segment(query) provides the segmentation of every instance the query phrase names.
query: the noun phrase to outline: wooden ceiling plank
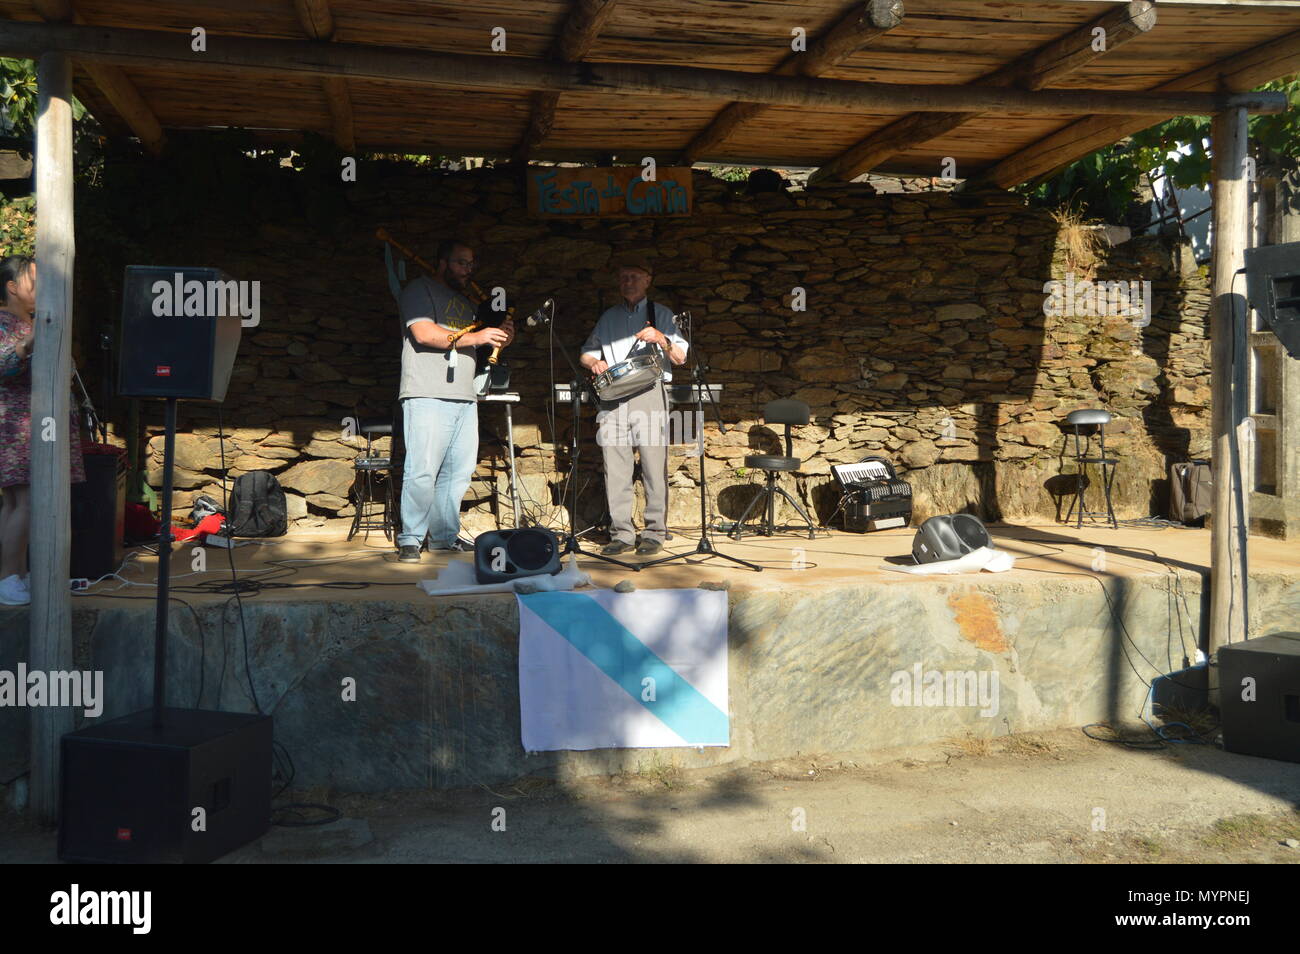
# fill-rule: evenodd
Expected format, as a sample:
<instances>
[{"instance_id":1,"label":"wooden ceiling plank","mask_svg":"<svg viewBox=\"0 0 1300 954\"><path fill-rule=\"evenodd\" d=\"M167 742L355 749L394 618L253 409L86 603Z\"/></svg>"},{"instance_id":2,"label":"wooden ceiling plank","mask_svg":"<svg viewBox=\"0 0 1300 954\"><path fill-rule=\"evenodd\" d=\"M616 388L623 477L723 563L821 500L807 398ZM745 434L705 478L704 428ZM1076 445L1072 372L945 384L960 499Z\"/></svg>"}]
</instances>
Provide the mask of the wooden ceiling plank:
<instances>
[{"instance_id":1,"label":"wooden ceiling plank","mask_svg":"<svg viewBox=\"0 0 1300 954\"><path fill-rule=\"evenodd\" d=\"M552 51L552 59L558 62L574 63L582 60L587 54L616 7L618 0L574 0ZM525 162L532 151L546 139L553 127L560 93L539 91L533 94L529 122L512 158L518 162Z\"/></svg>"},{"instance_id":2,"label":"wooden ceiling plank","mask_svg":"<svg viewBox=\"0 0 1300 954\"><path fill-rule=\"evenodd\" d=\"M156 116L135 85L120 68L106 63L81 62L80 66L149 154L159 156L166 146L166 137ZM33 6L37 14L48 22L85 24L85 20L77 13L73 0L33 0Z\"/></svg>"},{"instance_id":3,"label":"wooden ceiling plank","mask_svg":"<svg viewBox=\"0 0 1300 954\"><path fill-rule=\"evenodd\" d=\"M774 71L776 75L818 77L873 41L901 24L904 18L904 0L876 0L863 4L856 0L850 10L818 38L806 52L793 52ZM765 104L734 102L724 108L690 141L678 160L680 165L689 165L718 147L732 135L738 127L754 118L769 108Z\"/></svg>"},{"instance_id":4,"label":"wooden ceiling plank","mask_svg":"<svg viewBox=\"0 0 1300 954\"><path fill-rule=\"evenodd\" d=\"M1149 115L1092 116L1076 121L995 164L970 183L972 187L987 184L1006 188L1047 175L1073 161L1155 124ZM1300 70L1300 30L1278 39L1210 65L1157 87L1161 91L1194 91L1215 89L1246 90Z\"/></svg>"},{"instance_id":5,"label":"wooden ceiling plank","mask_svg":"<svg viewBox=\"0 0 1300 954\"><path fill-rule=\"evenodd\" d=\"M1157 20L1156 7L1148 0L1133 0L1074 30L1019 59L976 81L977 85L1038 90L1074 72L1127 42L1152 30ZM809 177L810 184L839 180L848 181L870 170L897 154L936 138L981 115L970 112L913 113L875 132L825 164ZM1104 43L1101 50L1096 49L1097 29L1103 30Z\"/></svg>"},{"instance_id":6,"label":"wooden ceiling plank","mask_svg":"<svg viewBox=\"0 0 1300 954\"><path fill-rule=\"evenodd\" d=\"M200 75L267 76L340 76L473 91L587 91L606 94L644 93L690 99L757 102L831 111L1011 112L1025 115L1144 114L1154 115L1207 114L1238 106L1257 113L1277 113L1288 108L1282 93L1258 93L1074 90L1026 90L964 85L884 84L633 63L593 63L561 64L533 58L462 54L351 44L209 35L207 51L198 57L191 51L188 34L0 20L0 54L25 56L58 50L81 60L127 64L143 69L197 71Z\"/></svg>"}]
</instances>

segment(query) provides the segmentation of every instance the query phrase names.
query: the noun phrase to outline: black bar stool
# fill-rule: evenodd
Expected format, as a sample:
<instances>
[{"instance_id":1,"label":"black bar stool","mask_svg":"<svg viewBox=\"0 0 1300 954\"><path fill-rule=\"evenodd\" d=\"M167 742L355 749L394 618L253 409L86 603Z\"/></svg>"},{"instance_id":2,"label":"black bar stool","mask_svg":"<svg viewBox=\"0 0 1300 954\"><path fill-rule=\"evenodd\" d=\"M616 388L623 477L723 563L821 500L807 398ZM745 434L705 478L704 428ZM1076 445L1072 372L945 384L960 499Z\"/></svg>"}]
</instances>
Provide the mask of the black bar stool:
<instances>
[{"instance_id":1,"label":"black bar stool","mask_svg":"<svg viewBox=\"0 0 1300 954\"><path fill-rule=\"evenodd\" d=\"M800 503L776 483L778 473L798 471L802 461L792 455L791 426L804 426L810 422L810 408L806 403L792 399L770 401L764 408L764 423L784 425L785 455L749 455L744 458L744 467L763 470L766 475L766 485L755 497L729 534L733 539L740 540L746 532L745 522L760 503L765 504L765 517L751 532L771 536L778 532L796 528L789 526L775 527L776 495L781 495L792 505L807 525L809 539L816 539L813 523Z\"/></svg>"},{"instance_id":2,"label":"black bar stool","mask_svg":"<svg viewBox=\"0 0 1300 954\"><path fill-rule=\"evenodd\" d=\"M1105 445L1105 425L1111 422L1111 414L1105 410L1095 409L1082 409L1070 413L1066 419L1067 425L1073 428L1075 448L1074 461L1077 467L1075 496L1063 522L1068 523L1077 506L1076 528L1081 528L1084 517L1108 519L1113 529L1117 529L1118 525L1113 511L1112 491L1118 460L1107 456ZM1101 473L1106 508L1104 512L1086 510L1084 492L1087 485L1086 468L1088 464L1096 465ZM1096 456L1090 455L1091 439L1094 434L1098 437L1099 449Z\"/></svg>"},{"instance_id":3,"label":"black bar stool","mask_svg":"<svg viewBox=\"0 0 1300 954\"><path fill-rule=\"evenodd\" d=\"M389 456L376 456L373 449L374 440L379 437L393 435L393 421L380 418L358 418L358 431L366 436L366 451L354 460L354 490L355 510L352 524L347 537L349 541L359 532L363 531L366 538L371 530L381 530L391 543L397 530L397 511L393 491L393 457Z\"/></svg>"}]
</instances>

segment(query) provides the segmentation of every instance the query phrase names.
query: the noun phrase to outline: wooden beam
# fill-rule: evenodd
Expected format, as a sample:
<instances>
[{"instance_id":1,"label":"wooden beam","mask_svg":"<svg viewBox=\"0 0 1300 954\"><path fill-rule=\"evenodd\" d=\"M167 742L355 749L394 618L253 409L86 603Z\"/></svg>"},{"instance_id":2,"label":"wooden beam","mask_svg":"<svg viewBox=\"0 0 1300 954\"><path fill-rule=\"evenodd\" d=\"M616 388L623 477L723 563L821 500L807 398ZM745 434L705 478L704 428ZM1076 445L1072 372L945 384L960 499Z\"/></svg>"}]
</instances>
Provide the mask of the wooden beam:
<instances>
[{"instance_id":1,"label":"wooden beam","mask_svg":"<svg viewBox=\"0 0 1300 954\"><path fill-rule=\"evenodd\" d=\"M561 62L577 62L584 59L616 7L618 0L574 0L553 52L553 58Z\"/></svg>"},{"instance_id":2,"label":"wooden beam","mask_svg":"<svg viewBox=\"0 0 1300 954\"><path fill-rule=\"evenodd\" d=\"M336 145L345 152L354 152L356 147L355 129L351 99L347 80L342 77L330 76L322 79L322 86L331 118L332 137ZM327 42L333 39L334 22L328 0L293 0L300 24L308 37L319 42Z\"/></svg>"},{"instance_id":3,"label":"wooden beam","mask_svg":"<svg viewBox=\"0 0 1300 954\"><path fill-rule=\"evenodd\" d=\"M0 21L0 55L31 57L47 51L64 52L79 59L186 70L263 75L332 75L461 89L620 92L674 95L689 98L754 102L828 110L911 111L1008 111L1031 115L1058 115L1062 113L1144 113L1152 115L1210 114L1238 106L1257 113L1283 112L1288 104L1284 93L1210 93L1086 90L1022 90L964 86L870 83L643 64L601 63L562 64L524 58L461 54L364 45L209 35L207 52L193 54L187 33Z\"/></svg>"},{"instance_id":4,"label":"wooden beam","mask_svg":"<svg viewBox=\"0 0 1300 954\"><path fill-rule=\"evenodd\" d=\"M1238 441L1245 416L1245 370L1248 360L1244 286L1233 288L1239 270L1243 269L1248 227L1247 116L1245 110L1235 109L1214 116L1211 133L1213 206L1211 351L1213 503L1211 507L1211 597L1209 651L1212 655L1225 644L1246 639L1248 628L1244 552L1241 537L1249 515L1237 511L1239 497L1244 508L1246 494L1242 487Z\"/></svg>"},{"instance_id":5,"label":"wooden beam","mask_svg":"<svg viewBox=\"0 0 1300 954\"><path fill-rule=\"evenodd\" d=\"M977 85L1041 89L1076 71L1104 54L1153 29L1157 18L1155 7L1149 0L1134 0L1117 8L980 79ZM837 180L850 180L872 169L890 157L945 134L978 117L979 113L953 112L949 113L914 113L882 128L822 166L809 177L809 183ZM1103 30L1104 46L1098 51L1096 32Z\"/></svg>"},{"instance_id":6,"label":"wooden beam","mask_svg":"<svg viewBox=\"0 0 1300 954\"><path fill-rule=\"evenodd\" d=\"M999 162L979 175L970 185L989 185L1006 188L1050 174L1072 161L1150 127L1158 121L1147 115L1091 116L1074 122ZM1300 30L1269 43L1235 55L1157 87L1159 91L1246 90L1300 70ZM1194 112L1174 115L1206 115Z\"/></svg>"},{"instance_id":7,"label":"wooden beam","mask_svg":"<svg viewBox=\"0 0 1300 954\"><path fill-rule=\"evenodd\" d=\"M73 22L75 14L74 0L33 0L33 6L37 14L43 19L50 22Z\"/></svg>"},{"instance_id":8,"label":"wooden beam","mask_svg":"<svg viewBox=\"0 0 1300 954\"><path fill-rule=\"evenodd\" d=\"M72 65L67 55L45 54L39 60L35 170L37 207L35 255L38 265L34 344L32 354L30 477L31 520L30 553L31 606L28 664L32 671L65 672L73 670L69 578L70 556L70 446L80 435L69 431L74 254L73 187ZM31 710L31 805L36 818L42 824L53 825L58 819L60 738L74 727L73 709L65 705L44 705Z\"/></svg>"},{"instance_id":9,"label":"wooden beam","mask_svg":"<svg viewBox=\"0 0 1300 954\"><path fill-rule=\"evenodd\" d=\"M343 151L350 153L356 150L355 128L349 88L347 80L341 77L326 77L322 81L331 116L334 143Z\"/></svg>"},{"instance_id":10,"label":"wooden beam","mask_svg":"<svg viewBox=\"0 0 1300 954\"><path fill-rule=\"evenodd\" d=\"M904 18L904 0L871 0L865 3L858 1L828 30L823 34L803 53L792 53L775 72L784 75L820 76L849 57L863 47L901 24Z\"/></svg>"},{"instance_id":11,"label":"wooden beam","mask_svg":"<svg viewBox=\"0 0 1300 954\"><path fill-rule=\"evenodd\" d=\"M166 146L166 138L159 121L134 84L121 69L108 64L98 63L83 63L82 67L112 107L120 116L148 153L159 156ZM84 25L85 21L76 12L73 0L33 0L33 6L38 15L48 22L73 23Z\"/></svg>"},{"instance_id":12,"label":"wooden beam","mask_svg":"<svg viewBox=\"0 0 1300 954\"><path fill-rule=\"evenodd\" d=\"M321 40L328 40L332 38L334 31L334 22L328 0L293 0L299 21L307 35L312 39Z\"/></svg>"},{"instance_id":13,"label":"wooden beam","mask_svg":"<svg viewBox=\"0 0 1300 954\"><path fill-rule=\"evenodd\" d=\"M167 140L159 121L134 84L120 68L107 64L88 62L82 64L85 71L111 105L126 123L148 153L157 157L163 152Z\"/></svg>"},{"instance_id":14,"label":"wooden beam","mask_svg":"<svg viewBox=\"0 0 1300 954\"><path fill-rule=\"evenodd\" d=\"M617 0L574 0L552 53L552 59L558 62L575 63L584 58L616 7ZM533 150L544 141L552 129L560 95L554 92L533 92L529 123L514 153L513 160L524 163Z\"/></svg>"},{"instance_id":15,"label":"wooden beam","mask_svg":"<svg viewBox=\"0 0 1300 954\"><path fill-rule=\"evenodd\" d=\"M817 77L902 22L904 15L903 0L873 0L865 5L857 3L828 30L816 40L806 52L796 52L785 58L775 71L775 75ZM740 126L768 109L764 104L733 102L716 114L707 127L694 136L680 155L678 164L689 165L721 144Z\"/></svg>"}]
</instances>

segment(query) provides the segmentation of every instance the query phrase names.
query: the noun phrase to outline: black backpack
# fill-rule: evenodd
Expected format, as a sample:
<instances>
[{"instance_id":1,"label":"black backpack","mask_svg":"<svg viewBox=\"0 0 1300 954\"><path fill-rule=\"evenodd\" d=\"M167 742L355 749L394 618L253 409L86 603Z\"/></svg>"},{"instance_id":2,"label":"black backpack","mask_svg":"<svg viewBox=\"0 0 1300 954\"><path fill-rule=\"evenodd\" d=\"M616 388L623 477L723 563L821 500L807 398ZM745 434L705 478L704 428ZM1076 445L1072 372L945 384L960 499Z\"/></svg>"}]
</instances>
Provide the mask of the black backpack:
<instances>
[{"instance_id":1,"label":"black backpack","mask_svg":"<svg viewBox=\"0 0 1300 954\"><path fill-rule=\"evenodd\" d=\"M240 476L235 481L229 502L229 515L225 529L230 535L240 537L277 537L285 534L287 530L287 506L284 492L275 476L268 471L255 471Z\"/></svg>"}]
</instances>

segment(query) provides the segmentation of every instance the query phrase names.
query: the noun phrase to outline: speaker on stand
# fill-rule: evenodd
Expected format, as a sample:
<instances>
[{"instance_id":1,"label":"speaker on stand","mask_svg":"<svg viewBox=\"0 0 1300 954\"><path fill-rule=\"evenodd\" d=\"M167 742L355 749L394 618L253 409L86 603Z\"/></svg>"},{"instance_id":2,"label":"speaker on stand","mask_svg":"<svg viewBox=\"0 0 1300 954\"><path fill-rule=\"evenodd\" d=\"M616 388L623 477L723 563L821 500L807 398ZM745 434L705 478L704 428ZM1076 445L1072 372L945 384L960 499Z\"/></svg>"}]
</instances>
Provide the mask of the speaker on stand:
<instances>
[{"instance_id":1,"label":"speaker on stand","mask_svg":"<svg viewBox=\"0 0 1300 954\"><path fill-rule=\"evenodd\" d=\"M59 858L70 861L129 862L208 862L263 835L270 826L272 721L268 715L175 708L166 706L166 661L171 545L171 514L178 400L224 401L241 332L236 283L217 269L129 266L125 278L118 382L121 396L165 399L165 436L155 624L152 708L66 734L61 740L61 773Z\"/></svg>"},{"instance_id":2,"label":"speaker on stand","mask_svg":"<svg viewBox=\"0 0 1300 954\"><path fill-rule=\"evenodd\" d=\"M1245 249L1244 255L1248 301L1280 341L1290 358L1300 358L1300 242Z\"/></svg>"}]
</instances>

